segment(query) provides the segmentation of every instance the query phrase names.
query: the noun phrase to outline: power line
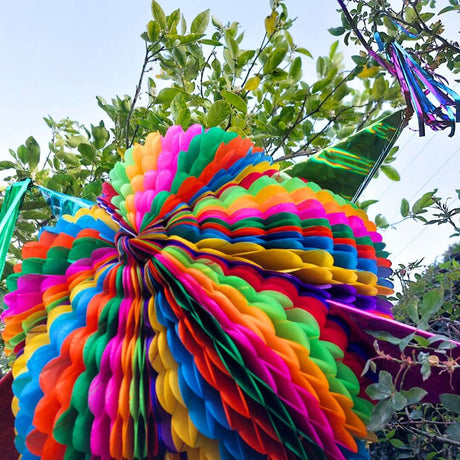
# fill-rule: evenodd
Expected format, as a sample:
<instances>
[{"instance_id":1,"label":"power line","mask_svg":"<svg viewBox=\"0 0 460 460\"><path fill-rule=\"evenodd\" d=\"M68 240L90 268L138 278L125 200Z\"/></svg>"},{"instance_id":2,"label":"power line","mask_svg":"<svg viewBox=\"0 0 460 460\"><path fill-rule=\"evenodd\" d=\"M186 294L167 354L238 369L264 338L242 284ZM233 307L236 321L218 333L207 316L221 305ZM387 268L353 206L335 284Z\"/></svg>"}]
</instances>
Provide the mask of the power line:
<instances>
[{"instance_id":1,"label":"power line","mask_svg":"<svg viewBox=\"0 0 460 460\"><path fill-rule=\"evenodd\" d=\"M408 201L411 202L426 185L435 177L439 174L439 173L452 159L460 150L460 146L459 148L453 152L441 166L433 173L417 191L410 197ZM390 220L391 223L395 218L399 216L399 212L396 212Z\"/></svg>"},{"instance_id":2,"label":"power line","mask_svg":"<svg viewBox=\"0 0 460 460\"><path fill-rule=\"evenodd\" d=\"M406 245L393 256L393 259L395 259L399 256L409 247L428 229L428 226L424 226L421 231L418 232L415 237L410 240Z\"/></svg>"},{"instance_id":3,"label":"power line","mask_svg":"<svg viewBox=\"0 0 460 460\"><path fill-rule=\"evenodd\" d=\"M459 148L453 152L443 164L432 174L418 190L414 193L410 199L411 200L432 180L451 160L460 150L460 146Z\"/></svg>"},{"instance_id":4,"label":"power line","mask_svg":"<svg viewBox=\"0 0 460 460\"><path fill-rule=\"evenodd\" d=\"M429 225L424 225L424 227L416 234L414 238L410 238L412 239L401 249L395 254L393 258L395 259L399 256L409 247L428 229ZM458 198L456 198L452 203L453 206L458 200Z\"/></svg>"},{"instance_id":5,"label":"power line","mask_svg":"<svg viewBox=\"0 0 460 460\"><path fill-rule=\"evenodd\" d=\"M425 143L422 149L415 155L414 154L414 159L415 159L419 158L420 154L424 151L433 140L436 136L434 134L429 140L429 141ZM385 196L388 191L394 186L391 182L386 189L384 191L378 198L379 201L383 196ZM409 162L403 170L402 169L401 175L411 166L413 166L413 161L409 161ZM416 134L414 132L414 134L412 137ZM408 141L406 144L407 145Z\"/></svg>"}]
</instances>

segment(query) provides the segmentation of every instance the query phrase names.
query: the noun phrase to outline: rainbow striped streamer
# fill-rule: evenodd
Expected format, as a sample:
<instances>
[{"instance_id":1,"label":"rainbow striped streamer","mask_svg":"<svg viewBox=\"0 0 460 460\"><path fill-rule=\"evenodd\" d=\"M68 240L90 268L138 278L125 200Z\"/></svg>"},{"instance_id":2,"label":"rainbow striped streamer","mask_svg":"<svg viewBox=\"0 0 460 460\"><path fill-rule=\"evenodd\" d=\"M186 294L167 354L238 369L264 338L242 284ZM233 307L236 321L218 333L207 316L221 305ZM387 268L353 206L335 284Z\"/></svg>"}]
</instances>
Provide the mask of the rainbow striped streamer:
<instances>
[{"instance_id":1,"label":"rainbow striped streamer","mask_svg":"<svg viewBox=\"0 0 460 460\"><path fill-rule=\"evenodd\" d=\"M283 175L261 149L229 132L194 126L185 131L174 125L164 136L150 134L143 145L136 145L112 171L97 205L60 218L55 227L44 227L37 241L24 245L22 265L8 279L3 336L13 369L16 446L23 459L90 458L116 458L217 459L366 458L361 440L367 436L366 425L372 406L364 391L370 381L360 376L368 355L361 343L354 342L347 321L331 313L331 305L341 304L377 318L390 317L390 304L384 297L392 292L390 263L375 225L353 204L311 182Z\"/></svg>"}]
</instances>

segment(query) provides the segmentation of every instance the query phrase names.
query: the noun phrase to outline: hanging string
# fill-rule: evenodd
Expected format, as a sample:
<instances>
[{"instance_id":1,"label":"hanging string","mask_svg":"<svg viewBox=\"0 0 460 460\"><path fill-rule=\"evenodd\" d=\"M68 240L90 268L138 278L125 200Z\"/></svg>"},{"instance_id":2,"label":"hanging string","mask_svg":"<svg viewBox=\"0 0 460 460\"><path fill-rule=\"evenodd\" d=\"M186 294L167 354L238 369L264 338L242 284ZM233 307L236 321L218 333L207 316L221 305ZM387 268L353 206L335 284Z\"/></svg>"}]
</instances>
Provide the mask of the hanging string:
<instances>
[{"instance_id":1,"label":"hanging string","mask_svg":"<svg viewBox=\"0 0 460 460\"><path fill-rule=\"evenodd\" d=\"M379 65L387 69L391 74L397 78L406 101L408 115L416 113L419 124L419 136L425 136L425 124L435 131L450 128L449 138L455 134L455 123L460 122L460 96L446 85L440 81L441 78L430 69L423 68L410 53L403 49L398 43L394 41L385 45L378 31L373 32L380 52L385 50L389 61L385 60L371 48L357 28L353 19L342 0L337 0L349 24L362 44ZM418 37L393 20L400 31L412 38Z\"/></svg>"}]
</instances>

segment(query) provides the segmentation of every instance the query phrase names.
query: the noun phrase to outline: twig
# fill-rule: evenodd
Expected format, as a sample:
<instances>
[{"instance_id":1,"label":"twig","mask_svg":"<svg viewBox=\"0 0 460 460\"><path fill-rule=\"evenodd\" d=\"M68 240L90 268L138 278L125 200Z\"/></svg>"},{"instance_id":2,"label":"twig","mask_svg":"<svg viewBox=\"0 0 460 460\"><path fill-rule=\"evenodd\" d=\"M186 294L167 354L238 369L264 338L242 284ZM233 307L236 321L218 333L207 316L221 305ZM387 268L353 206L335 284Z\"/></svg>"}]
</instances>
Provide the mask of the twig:
<instances>
[{"instance_id":1,"label":"twig","mask_svg":"<svg viewBox=\"0 0 460 460\"><path fill-rule=\"evenodd\" d=\"M301 118L308 96L308 92L306 89L305 94L302 103L301 107L295 121L285 134L281 140L276 147L274 151L269 154L273 157L274 155L279 149L290 135L297 125L302 122Z\"/></svg>"},{"instance_id":2,"label":"twig","mask_svg":"<svg viewBox=\"0 0 460 460\"><path fill-rule=\"evenodd\" d=\"M126 132L125 139L126 149L130 148L131 144L129 140L129 128L130 122L134 109L135 105L140 94L144 74L150 57L147 43L145 43L146 50L145 51L144 61L142 66L141 71L138 82L136 86L135 94L131 104L130 110L127 117L126 122Z\"/></svg>"},{"instance_id":3,"label":"twig","mask_svg":"<svg viewBox=\"0 0 460 460\"><path fill-rule=\"evenodd\" d=\"M437 34L432 32L430 28L429 28L421 17L416 7L418 1L412 1L411 4L419 21L420 25L424 31L431 35L440 41L447 47L457 52L458 53L460 53L460 48L452 44L445 39L441 36Z\"/></svg>"},{"instance_id":4,"label":"twig","mask_svg":"<svg viewBox=\"0 0 460 460\"><path fill-rule=\"evenodd\" d=\"M268 44L270 40L273 35L273 32L268 38L266 33L265 33L260 46L257 53L252 62L246 74L245 78L242 83L241 88L243 88L246 83L257 60L262 52ZM267 43L264 43L266 39L267 39Z\"/></svg>"},{"instance_id":5,"label":"twig","mask_svg":"<svg viewBox=\"0 0 460 460\"><path fill-rule=\"evenodd\" d=\"M316 109L306 114L300 121L301 122L305 121L305 120L313 115L318 112L321 108L327 101L330 97L332 97L338 88L347 81L353 75L356 70L356 68L349 72L347 76L342 79L334 88L331 92L328 93L326 97L322 100Z\"/></svg>"},{"instance_id":6,"label":"twig","mask_svg":"<svg viewBox=\"0 0 460 460\"><path fill-rule=\"evenodd\" d=\"M159 53L164 50L164 47L159 48L155 53L151 55L149 50L149 46L145 42L146 50L144 60L138 82L136 88L135 94L131 104L130 110L127 117L126 122L126 128L125 143L127 149L131 147L133 141L130 142L129 137L129 127L131 118L137 101L139 97L141 91L144 74L146 73L146 68L148 64L152 62L152 58Z\"/></svg>"},{"instance_id":7,"label":"twig","mask_svg":"<svg viewBox=\"0 0 460 460\"><path fill-rule=\"evenodd\" d=\"M369 44L366 41L356 26L355 22L351 16L342 0L337 0L349 24L353 30L355 34L361 43L369 53L380 65L388 70L392 74L395 72L391 64L382 59L377 53L373 51Z\"/></svg>"},{"instance_id":8,"label":"twig","mask_svg":"<svg viewBox=\"0 0 460 460\"><path fill-rule=\"evenodd\" d=\"M378 100L374 100L372 109L365 113L367 114L361 122L356 129L356 131L358 131L362 129L367 121L371 118L372 114L378 109L378 103L382 101L380 99Z\"/></svg>"},{"instance_id":9,"label":"twig","mask_svg":"<svg viewBox=\"0 0 460 460\"><path fill-rule=\"evenodd\" d=\"M331 119L329 121L325 127L320 131L298 150L289 155L287 155L274 161L280 161L295 158L300 156L311 155L315 154L318 151L314 150L305 150L310 144L330 126L330 124L337 120L341 114L348 110L360 108L365 107L368 103L360 105L346 107L342 110L335 116ZM312 111L311 114L315 113L315 111Z\"/></svg>"},{"instance_id":10,"label":"twig","mask_svg":"<svg viewBox=\"0 0 460 460\"><path fill-rule=\"evenodd\" d=\"M200 79L200 91L201 97L204 97L203 92L203 79L205 70L207 67L209 63L211 57L215 55L216 46L214 46L212 50L206 60L201 70ZM219 39L221 38L222 34L220 34Z\"/></svg>"},{"instance_id":11,"label":"twig","mask_svg":"<svg viewBox=\"0 0 460 460\"><path fill-rule=\"evenodd\" d=\"M404 426L398 423L400 427L412 433L413 434L418 434L435 440L459 447L460 447L460 442L454 440L446 437L434 434L428 433L422 430L420 430L412 426Z\"/></svg>"}]
</instances>

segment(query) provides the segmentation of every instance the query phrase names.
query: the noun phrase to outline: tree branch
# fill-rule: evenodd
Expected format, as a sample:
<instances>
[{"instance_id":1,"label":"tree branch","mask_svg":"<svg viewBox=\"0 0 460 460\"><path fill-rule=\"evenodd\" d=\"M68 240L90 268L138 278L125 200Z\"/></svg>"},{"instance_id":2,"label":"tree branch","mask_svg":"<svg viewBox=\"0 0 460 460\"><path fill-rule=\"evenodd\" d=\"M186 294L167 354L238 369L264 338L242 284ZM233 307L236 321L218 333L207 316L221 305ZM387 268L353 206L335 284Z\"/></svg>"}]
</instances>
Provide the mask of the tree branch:
<instances>
[{"instance_id":1,"label":"tree branch","mask_svg":"<svg viewBox=\"0 0 460 460\"><path fill-rule=\"evenodd\" d=\"M361 43L372 57L383 67L387 69L392 75L394 72L392 65L380 57L377 53L373 51L369 44L366 41L356 26L355 22L350 14L347 9L343 1L344 0L337 0L350 26Z\"/></svg>"},{"instance_id":2,"label":"tree branch","mask_svg":"<svg viewBox=\"0 0 460 460\"><path fill-rule=\"evenodd\" d=\"M270 40L273 35L272 33L268 38L266 33L265 33L260 46L257 53L252 62L250 66L242 83L241 88L243 88L246 83L257 60L262 52L266 47L270 41ZM265 43L266 38L267 42Z\"/></svg>"},{"instance_id":3,"label":"tree branch","mask_svg":"<svg viewBox=\"0 0 460 460\"><path fill-rule=\"evenodd\" d=\"M306 90L305 93L302 103L301 107L295 121L285 134L274 150L270 155L273 157L274 155L290 135L295 128L303 119L304 118L301 119L302 114L308 97L308 93Z\"/></svg>"},{"instance_id":4,"label":"tree branch","mask_svg":"<svg viewBox=\"0 0 460 460\"><path fill-rule=\"evenodd\" d=\"M306 114L300 121L301 122L305 121L308 118L318 112L321 108L327 101L330 97L332 97L337 89L343 84L353 75L356 70L357 66L351 71L349 72L347 76L342 79L334 88L333 90L329 92L326 96L320 103L316 109Z\"/></svg>"},{"instance_id":5,"label":"tree branch","mask_svg":"<svg viewBox=\"0 0 460 460\"><path fill-rule=\"evenodd\" d=\"M432 31L421 17L416 7L416 6L418 2L417 0L416 1L412 1L410 2L414 10L420 25L423 30L424 31L430 35L434 37L440 41L447 47L457 52L458 53L460 53L460 48L452 44L441 36L437 34L432 32Z\"/></svg>"},{"instance_id":6,"label":"tree branch","mask_svg":"<svg viewBox=\"0 0 460 460\"><path fill-rule=\"evenodd\" d=\"M131 148L134 138L130 143L129 136L129 127L131 118L134 111L135 106L140 95L141 90L142 86L143 78L146 72L147 65L152 62L152 58L159 53L164 50L163 46L157 50L154 54L150 54L149 46L145 43L146 48L144 60L138 82L136 86L135 94L131 104L130 110L127 117L126 122L126 128L125 141L126 149Z\"/></svg>"},{"instance_id":7,"label":"tree branch","mask_svg":"<svg viewBox=\"0 0 460 460\"><path fill-rule=\"evenodd\" d=\"M406 425L401 425L398 421L398 424L401 428L410 432L413 434L418 434L423 436L437 441L442 442L455 446L460 447L460 442L454 440L446 437L434 434L428 433L422 430L420 430L412 426Z\"/></svg>"}]
</instances>

